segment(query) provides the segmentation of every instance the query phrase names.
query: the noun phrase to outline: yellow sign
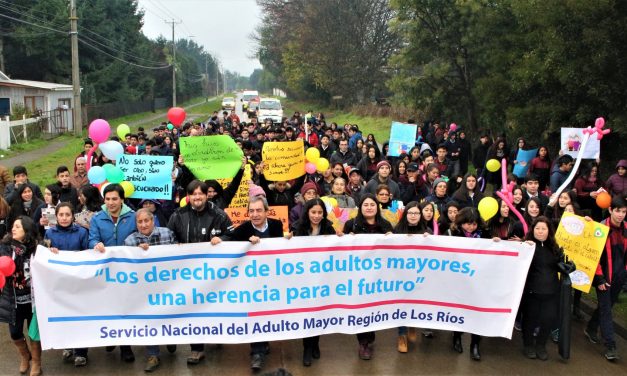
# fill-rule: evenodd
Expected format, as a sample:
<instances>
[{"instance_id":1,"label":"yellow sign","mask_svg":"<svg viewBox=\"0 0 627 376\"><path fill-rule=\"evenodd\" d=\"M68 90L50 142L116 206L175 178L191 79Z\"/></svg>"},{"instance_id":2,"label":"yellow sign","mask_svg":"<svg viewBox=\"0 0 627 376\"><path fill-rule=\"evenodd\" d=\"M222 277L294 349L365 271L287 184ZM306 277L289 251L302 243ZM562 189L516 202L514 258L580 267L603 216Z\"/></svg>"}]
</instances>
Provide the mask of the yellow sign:
<instances>
[{"instance_id":1,"label":"yellow sign","mask_svg":"<svg viewBox=\"0 0 627 376\"><path fill-rule=\"evenodd\" d=\"M605 247L606 240L609 232L609 227L593 221L586 221L583 217L565 212L561 219L555 236L557 244L563 248L565 253L576 265L577 270L570 274L573 288L588 293L590 289L601 255Z\"/></svg>"},{"instance_id":2,"label":"yellow sign","mask_svg":"<svg viewBox=\"0 0 627 376\"><path fill-rule=\"evenodd\" d=\"M246 164L245 168L244 173L239 186L231 202L228 206L230 207L245 208L248 206L249 198L249 184L252 179L251 174L251 168L250 164ZM227 188L233 179L230 178L226 179L216 179L222 185L223 189Z\"/></svg>"},{"instance_id":3,"label":"yellow sign","mask_svg":"<svg viewBox=\"0 0 627 376\"><path fill-rule=\"evenodd\" d=\"M302 140L287 142L267 142L263 143L262 156L264 168L264 175L267 180L272 181L285 181L297 178L305 174L304 144Z\"/></svg>"}]
</instances>

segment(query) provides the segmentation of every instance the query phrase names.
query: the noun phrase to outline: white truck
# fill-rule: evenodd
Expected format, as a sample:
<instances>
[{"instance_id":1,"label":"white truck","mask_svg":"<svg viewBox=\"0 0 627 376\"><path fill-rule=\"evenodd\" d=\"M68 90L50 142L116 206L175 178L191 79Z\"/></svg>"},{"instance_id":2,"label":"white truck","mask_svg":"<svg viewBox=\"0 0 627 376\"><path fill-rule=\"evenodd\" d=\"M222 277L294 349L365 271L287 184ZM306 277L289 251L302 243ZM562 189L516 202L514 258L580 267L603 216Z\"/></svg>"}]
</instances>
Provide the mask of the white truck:
<instances>
[{"instance_id":1,"label":"white truck","mask_svg":"<svg viewBox=\"0 0 627 376\"><path fill-rule=\"evenodd\" d=\"M280 124L283 119L283 112L280 100L273 98L261 98L258 107L257 117L260 122L263 122L267 119L271 119L275 123Z\"/></svg>"}]
</instances>

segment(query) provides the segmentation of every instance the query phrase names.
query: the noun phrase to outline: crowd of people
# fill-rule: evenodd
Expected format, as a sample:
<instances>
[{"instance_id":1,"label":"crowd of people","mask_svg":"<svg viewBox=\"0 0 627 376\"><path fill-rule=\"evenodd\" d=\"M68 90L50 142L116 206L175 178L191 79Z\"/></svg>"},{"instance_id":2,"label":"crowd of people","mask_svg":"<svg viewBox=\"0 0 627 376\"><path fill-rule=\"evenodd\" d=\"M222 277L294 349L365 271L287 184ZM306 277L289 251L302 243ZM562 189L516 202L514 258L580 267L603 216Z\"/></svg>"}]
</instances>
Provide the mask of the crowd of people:
<instances>
[{"instance_id":1,"label":"crowd of people","mask_svg":"<svg viewBox=\"0 0 627 376\"><path fill-rule=\"evenodd\" d=\"M88 181L86 165L96 166L114 162L97 153L89 154L94 142L88 139L70 167L58 166L55 183L40 187L32 182L24 166L13 167L12 178L6 168L0 168L0 255L12 256L17 268L7 280L0 299L0 321L9 323L10 335L19 353L19 372L41 375L41 346L35 329L27 342L25 332L35 324L36 310L31 285L29 265L39 243L47 246L51 252L93 250L106 253L108 247L127 245L148 250L150 246L166 244L235 241L261 242L263 238L374 233L419 234L432 237L437 226L439 235L535 243L536 249L523 294L516 329L522 331L524 355L531 359L548 359L546 343L556 332L559 307L559 273L568 267L554 234L563 212L576 213L606 224L611 229L594 281L598 305L584 332L591 343L603 342L607 360L618 360L611 310L627 280L627 230L625 226L627 183L627 160L620 160L609 179L601 179L598 161L587 161L575 180L559 197L551 194L565 181L573 166L573 157L561 154L552 159L547 147L541 145L525 176L508 175L508 181L516 182L512 202L523 214L528 233L500 197L498 214L485 223L477 210L480 200L500 188L500 171L490 172L485 167L487 159L507 159L510 166L516 165L517 150L529 147L522 137L511 148L505 136L478 135L478 144L473 148L463 128L454 131L434 121L417 126L416 145L407 153L390 157L388 143L379 144L372 133L364 136L356 124L327 124L323 114L294 114L279 124L253 119L243 124L234 111L221 115L216 112L205 122L174 127L164 122L149 134L142 128L118 140L129 154L172 156L175 163L171 176L174 188L171 200L129 199L120 184L109 184L101 191ZM178 145L180 137L229 134L243 151L240 170L225 188L216 180L200 181L186 166ZM270 141L291 141L303 139L307 148L317 148L321 157L329 159L329 168L323 172L308 173L291 181L269 181L264 177L263 144ZM248 221L235 228L226 212L250 163L252 175L249 187ZM357 216L337 229L329 219L326 198L333 198L340 208L357 208ZM303 338L303 366L308 366L321 356L318 337ZM357 334L359 359L372 359L375 331ZM267 342L251 344L251 369L260 370L271 345ZM63 358L78 367L88 364L88 348L64 349ZM290 233L285 234L280 221L268 217L268 207L284 205L288 207ZM415 328L399 327L397 350L405 354L417 335ZM160 346L147 346L146 372L153 372L160 364ZM186 363L198 364L205 358L204 344L192 344ZM393 207L402 209L402 216L396 227L382 217L382 210ZM606 212L594 202L602 187L613 196ZM472 334L470 358L481 361L480 336ZM453 351L463 353L462 333L455 332L451 339ZM128 362L136 360L131 346L120 346L121 359ZM580 307L581 294L576 293L572 311L574 319L583 319ZM424 337L433 338L433 330L422 330ZM167 345L168 352L176 352L176 345Z\"/></svg>"}]
</instances>

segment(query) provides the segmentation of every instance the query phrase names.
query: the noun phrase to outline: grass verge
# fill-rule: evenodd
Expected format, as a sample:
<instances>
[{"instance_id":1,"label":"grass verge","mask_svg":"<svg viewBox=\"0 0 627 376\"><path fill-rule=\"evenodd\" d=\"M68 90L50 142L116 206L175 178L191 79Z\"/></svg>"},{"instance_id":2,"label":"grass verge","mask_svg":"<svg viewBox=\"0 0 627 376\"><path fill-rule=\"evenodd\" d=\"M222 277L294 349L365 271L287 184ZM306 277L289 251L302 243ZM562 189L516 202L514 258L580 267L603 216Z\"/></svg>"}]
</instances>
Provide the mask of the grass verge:
<instances>
[{"instance_id":1,"label":"grass verge","mask_svg":"<svg viewBox=\"0 0 627 376\"><path fill-rule=\"evenodd\" d=\"M37 184L41 187L56 182L55 174L58 166L65 165L72 170L75 157L83 150L83 143L84 137L78 137L67 134L54 139L53 142L66 139L69 141L64 147L42 158L26 163L25 166L29 172L29 179ZM128 124L134 132L141 126L153 126L159 124L163 119L153 119L161 115L164 120L167 109L163 109L156 112L146 112L134 114L108 120L111 126L112 131L111 135L115 135L117 126L124 123ZM44 140L38 139L25 144L16 145L11 149L23 152L35 150L51 142L50 140ZM207 108L212 108L209 114L220 105L220 99L208 102L191 109L187 112L196 114L205 112ZM204 101L204 97L189 100L180 105L183 107ZM150 130L146 128L146 133L151 134ZM87 130L86 128L83 135L87 135ZM204 112L198 112L200 108ZM14 155L19 154L14 151Z\"/></svg>"},{"instance_id":2,"label":"grass verge","mask_svg":"<svg viewBox=\"0 0 627 376\"><path fill-rule=\"evenodd\" d=\"M362 116L340 110L305 102L295 101L283 98L281 100L283 105L284 115L290 117L295 111L299 111L303 114L310 109L315 113L322 112L325 116L327 124L334 122L342 126L348 123L353 124L357 124L364 137L371 132L377 141L381 144L389 139L390 130L392 121L397 120L390 117L384 117Z\"/></svg>"}]
</instances>

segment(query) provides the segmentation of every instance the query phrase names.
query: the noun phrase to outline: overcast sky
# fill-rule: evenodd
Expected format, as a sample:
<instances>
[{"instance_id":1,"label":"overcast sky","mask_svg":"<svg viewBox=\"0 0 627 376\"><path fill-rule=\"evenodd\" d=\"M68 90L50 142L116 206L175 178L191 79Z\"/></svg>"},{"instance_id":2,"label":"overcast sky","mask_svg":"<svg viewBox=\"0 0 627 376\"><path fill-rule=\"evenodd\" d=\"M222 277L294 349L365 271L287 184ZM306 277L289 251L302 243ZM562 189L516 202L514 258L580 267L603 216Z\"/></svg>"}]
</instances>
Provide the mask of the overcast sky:
<instances>
[{"instance_id":1,"label":"overcast sky","mask_svg":"<svg viewBox=\"0 0 627 376\"><path fill-rule=\"evenodd\" d=\"M254 48L254 43L249 36L261 21L261 12L255 0L138 0L139 8L145 10L143 33L152 39L162 35L171 40L171 24L164 23L166 19L170 22L173 18L184 23L175 25L175 38L189 38L193 34L193 40L207 51L219 58L224 68L239 73L244 76L249 76L255 68L262 67L256 58L249 58Z\"/></svg>"}]
</instances>

